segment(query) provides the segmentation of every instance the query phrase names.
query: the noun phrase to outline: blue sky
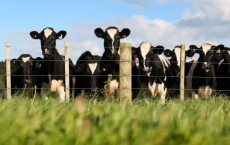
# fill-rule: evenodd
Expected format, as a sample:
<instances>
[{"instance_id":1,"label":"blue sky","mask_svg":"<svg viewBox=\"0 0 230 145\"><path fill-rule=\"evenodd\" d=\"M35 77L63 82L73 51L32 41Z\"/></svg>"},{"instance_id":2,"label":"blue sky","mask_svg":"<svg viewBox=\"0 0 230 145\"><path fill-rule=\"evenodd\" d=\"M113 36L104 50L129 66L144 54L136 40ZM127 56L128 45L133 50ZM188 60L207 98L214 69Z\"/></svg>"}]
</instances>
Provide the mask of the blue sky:
<instances>
[{"instance_id":1,"label":"blue sky","mask_svg":"<svg viewBox=\"0 0 230 145\"><path fill-rule=\"evenodd\" d=\"M69 42L70 46L70 56L75 63L79 55L88 49L95 54L101 55L103 51L103 43L101 39L96 38L93 32L95 28L100 27L104 29L108 26L116 25L121 30L122 28L130 28L131 32L130 36L122 41L131 42L134 46L138 46L142 42L146 41L150 42L154 45L162 45L166 48L172 49L173 47L182 43L189 45L192 44L200 45L207 42L212 43L216 45L222 43L229 47L230 37L230 4L229 0L96 0L98 1L86 0L82 1L72 0L65 1L61 0L38 0L40 1L24 0L17 1L9 0L1 0L0 16L1 20L0 39L0 60L5 60L5 42L11 42L11 58L16 57L23 53L30 53L33 57L41 56L40 42L30 39L29 32L35 30L39 32L46 26L52 27L57 31L64 30L68 31L65 40L58 41L57 46L58 50L63 53L64 42Z\"/></svg>"}]
</instances>

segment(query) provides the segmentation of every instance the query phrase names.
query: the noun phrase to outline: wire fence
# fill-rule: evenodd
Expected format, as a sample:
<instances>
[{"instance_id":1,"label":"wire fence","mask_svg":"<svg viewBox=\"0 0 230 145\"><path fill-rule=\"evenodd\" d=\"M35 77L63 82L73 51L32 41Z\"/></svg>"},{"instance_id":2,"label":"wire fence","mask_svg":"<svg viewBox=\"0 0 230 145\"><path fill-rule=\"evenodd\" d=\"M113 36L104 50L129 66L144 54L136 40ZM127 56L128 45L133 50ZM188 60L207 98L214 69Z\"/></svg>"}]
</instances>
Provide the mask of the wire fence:
<instances>
[{"instance_id":1,"label":"wire fence","mask_svg":"<svg viewBox=\"0 0 230 145\"><path fill-rule=\"evenodd\" d=\"M125 77L130 78L131 82L129 82L131 86L132 80L132 77L156 77L160 78L161 77L176 78L180 80L181 78L185 79L183 83L183 91L192 91L197 90L199 89L186 88L185 84L186 84L187 79L197 78L199 79L210 78L214 78L211 76L186 76L186 74L183 76L178 76L180 75L175 76L169 75L171 76L158 76L160 75L152 76L154 75L148 76L146 72L146 74L132 74L130 69L130 74L125 74L113 75L113 77ZM8 79L14 77L23 77L26 75L22 75L12 74L10 70L10 72L6 72L6 74L0 74L0 77L4 78L5 87L0 87L0 93L4 91L10 90L14 88L9 88L10 85L6 85L11 82L7 81L7 76L8 78ZM98 63L103 62L119 62L120 64L124 62L128 62L131 68L131 65L132 59L129 55L129 58L124 58L117 60L82 60L78 62L93 62L97 61ZM66 77L87 77L91 75L89 74L72 74L68 73L70 74L59 75L55 75L55 76ZM147 87L134 87L130 86L128 87L119 88L121 90L127 90L127 88L131 90L149 90L149 88ZM43 59L38 61L45 62L47 61L52 62L69 62L69 58L67 55L67 59L63 58L63 60L45 60ZM74 90L92 90L96 88L87 88L83 87L79 88L70 88L68 85L68 88L70 92ZM181 84L177 87L167 88L169 92L170 91L181 91ZM222 78L220 79L230 78L230 76L216 76L215 78L217 79ZM32 77L45 77L48 75L33 75L33 74L29 76ZM10 57L5 60L9 64L6 64L6 70L8 65L11 63L11 58ZM226 92L230 91L230 89L219 89L218 91ZM108 74L105 75L101 74L96 74L95 77L108 76ZM32 48L35 46L20 46L23 48ZM34 90L34 86L31 87L25 89L29 90ZM220 64L225 65L230 64L230 63L223 62ZM26 88L15 88L18 90L23 90ZM177 63L177 61L168 61L171 63ZM129 54L131 55L131 48L130 46ZM151 62L162 62L160 61L148 61ZM184 64L189 63L194 63L192 62L184 62ZM17 62L22 61L20 60L13 60ZM205 63L203 62L198 62L196 61L197 64L201 63ZM219 64L219 62L216 62L212 64ZM49 89L49 87L45 88L46 87L42 87L45 89ZM30 60L34 62L38 60ZM143 64L143 61L138 62ZM10 46L6 46L7 49ZM9 55L10 54L6 54L6 56ZM185 70L181 70L184 71L185 73ZM183 59L184 58L180 59L183 60ZM74 65L76 64L75 62Z\"/></svg>"}]
</instances>

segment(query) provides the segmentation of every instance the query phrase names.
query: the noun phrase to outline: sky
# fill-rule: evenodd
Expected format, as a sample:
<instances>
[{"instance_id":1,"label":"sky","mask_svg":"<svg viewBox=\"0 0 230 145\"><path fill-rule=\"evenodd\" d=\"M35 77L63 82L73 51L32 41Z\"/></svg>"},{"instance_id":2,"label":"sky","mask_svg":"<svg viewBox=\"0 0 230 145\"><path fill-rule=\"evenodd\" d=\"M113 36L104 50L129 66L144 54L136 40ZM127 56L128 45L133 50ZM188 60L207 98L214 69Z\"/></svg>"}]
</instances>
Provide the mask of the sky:
<instances>
[{"instance_id":1,"label":"sky","mask_svg":"<svg viewBox=\"0 0 230 145\"><path fill-rule=\"evenodd\" d=\"M172 49L178 45L185 44L187 49L192 44L199 46L205 43L210 43L214 45L224 44L225 46L230 47L230 0L93 0L86 0L82 1L76 0L38 0L40 1L24 0L17 1L13 0L1 0L0 15L1 20L0 23L0 60L5 60L5 45L8 41L11 46L11 58L16 58L23 53L28 53L34 57L42 57L42 54L39 40L33 40L29 34L32 30L40 32L44 27L53 27L56 32L63 30L67 31L66 37L62 40L57 40L57 48L60 53L64 55L64 43L69 43L70 47L70 57L75 64L80 55L84 52L88 50L97 55L102 55L103 51L103 40L95 36L94 30L99 27L104 30L109 26L116 26L120 31L124 28L130 28L131 34L126 38L121 40L121 42L128 42L137 48L143 42L151 42L153 46L161 45L168 49Z\"/></svg>"}]
</instances>

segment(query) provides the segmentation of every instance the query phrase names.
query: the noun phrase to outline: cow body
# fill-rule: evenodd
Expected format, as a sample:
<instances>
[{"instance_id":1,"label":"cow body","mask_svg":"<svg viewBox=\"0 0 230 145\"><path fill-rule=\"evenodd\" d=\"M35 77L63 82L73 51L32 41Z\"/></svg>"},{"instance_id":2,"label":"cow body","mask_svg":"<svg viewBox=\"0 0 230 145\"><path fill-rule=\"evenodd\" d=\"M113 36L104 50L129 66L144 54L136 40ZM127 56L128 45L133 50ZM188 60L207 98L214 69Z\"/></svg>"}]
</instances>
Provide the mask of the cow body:
<instances>
[{"instance_id":1,"label":"cow body","mask_svg":"<svg viewBox=\"0 0 230 145\"><path fill-rule=\"evenodd\" d=\"M105 91L104 90L106 96L109 96L113 94L118 94L119 80L119 61L120 57L118 52L119 52L120 43L120 39L125 38L130 35L130 30L126 28L121 31L119 31L117 27L113 27L113 26L105 29L105 31L100 28L96 28L94 32L95 34L98 38L102 38L104 41L104 50L103 54L101 58L100 65L101 75L99 79L99 84L102 89L106 88Z\"/></svg>"},{"instance_id":2,"label":"cow body","mask_svg":"<svg viewBox=\"0 0 230 145\"><path fill-rule=\"evenodd\" d=\"M144 42L140 45L141 58L140 56L140 65L142 69L141 68L142 71L147 73L148 75L143 77L148 79L147 83L149 91L150 91L152 96L155 97L159 95L160 95L162 104L163 103L165 103L165 99L167 92L167 90L171 83L172 73L171 66L169 60L165 58L162 54L164 50L165 49L161 46L154 47L150 44L152 43ZM147 82L143 82L141 83L145 83Z\"/></svg>"},{"instance_id":3,"label":"cow body","mask_svg":"<svg viewBox=\"0 0 230 145\"><path fill-rule=\"evenodd\" d=\"M65 69L64 56L60 55L56 48L56 41L57 39L62 40L66 35L66 31L59 31L57 34L52 27L46 27L39 33L35 31L30 32L30 36L34 39L39 39L41 43L41 48L43 56L44 56L43 60L45 61L43 67L43 72L45 75L43 81L42 92L42 96L46 99L48 99L46 94L47 90L47 86L52 91L54 91L58 93L60 102L65 100L65 86L64 88L65 80ZM72 70L71 65L70 66L70 71Z\"/></svg>"},{"instance_id":4,"label":"cow body","mask_svg":"<svg viewBox=\"0 0 230 145\"><path fill-rule=\"evenodd\" d=\"M172 84L169 86L171 86L168 91L170 92L168 94L170 98L178 97L180 93L180 77L181 63L180 58L181 60L181 54L182 46L175 46L173 50L169 50L169 49L164 50L164 54L165 56L170 62L173 76L172 77ZM186 50L186 56L185 61L186 59L185 66L185 74L186 80L185 78L185 83L189 83L193 80L191 78L187 78L187 76L192 65L195 60L193 59L191 59L191 55ZM187 91L186 89L186 93L189 94L190 91Z\"/></svg>"},{"instance_id":5,"label":"cow body","mask_svg":"<svg viewBox=\"0 0 230 145\"><path fill-rule=\"evenodd\" d=\"M224 95L229 96L230 92L230 48L226 47L223 45L218 45L216 48L216 56L215 54L216 62L217 62L216 65L215 69L216 71L216 75L217 85L216 89L218 94L220 94Z\"/></svg>"},{"instance_id":6,"label":"cow body","mask_svg":"<svg viewBox=\"0 0 230 145\"><path fill-rule=\"evenodd\" d=\"M87 93L91 93L95 92L96 93L99 87L99 79L98 81L100 74L100 59L101 57L96 55L92 55L91 52L87 51L81 54L81 55L78 59L75 66L76 68L76 75L78 76L76 84L76 94L77 96L82 93L83 96L85 92Z\"/></svg>"},{"instance_id":7,"label":"cow body","mask_svg":"<svg viewBox=\"0 0 230 145\"><path fill-rule=\"evenodd\" d=\"M193 63L190 69L189 75L188 78L191 78L192 76L192 92L194 93L195 99L198 99L201 94L206 98L215 92L216 86L216 76L214 66L213 67L214 60L215 46L205 43L207 44L203 44L199 49L198 47L194 45L190 45L189 51L192 51L194 55L196 53L200 54L198 60Z\"/></svg>"}]
</instances>

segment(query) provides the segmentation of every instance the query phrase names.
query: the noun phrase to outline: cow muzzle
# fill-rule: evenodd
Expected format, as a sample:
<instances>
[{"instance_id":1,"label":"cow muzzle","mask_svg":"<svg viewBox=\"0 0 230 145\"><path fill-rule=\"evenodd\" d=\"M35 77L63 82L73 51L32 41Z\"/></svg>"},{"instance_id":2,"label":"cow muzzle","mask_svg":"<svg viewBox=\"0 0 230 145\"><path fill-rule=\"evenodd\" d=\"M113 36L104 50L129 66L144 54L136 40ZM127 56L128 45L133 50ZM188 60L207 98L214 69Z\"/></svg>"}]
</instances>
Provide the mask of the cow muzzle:
<instances>
[{"instance_id":1,"label":"cow muzzle","mask_svg":"<svg viewBox=\"0 0 230 145\"><path fill-rule=\"evenodd\" d=\"M202 67L206 72L209 72L211 68L211 65L209 63L205 62L204 63Z\"/></svg>"}]
</instances>

